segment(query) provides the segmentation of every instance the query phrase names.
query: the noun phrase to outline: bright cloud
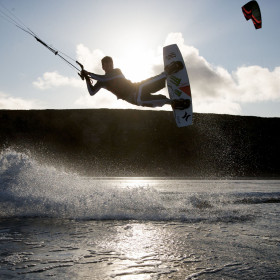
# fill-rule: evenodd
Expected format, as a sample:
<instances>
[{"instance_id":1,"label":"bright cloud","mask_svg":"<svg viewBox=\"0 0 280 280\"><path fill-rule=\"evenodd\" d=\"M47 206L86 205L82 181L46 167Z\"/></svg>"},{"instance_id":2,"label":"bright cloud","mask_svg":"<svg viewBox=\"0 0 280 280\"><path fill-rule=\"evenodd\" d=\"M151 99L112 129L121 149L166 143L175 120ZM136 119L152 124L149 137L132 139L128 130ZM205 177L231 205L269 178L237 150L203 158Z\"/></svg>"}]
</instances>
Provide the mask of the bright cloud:
<instances>
[{"instance_id":1,"label":"bright cloud","mask_svg":"<svg viewBox=\"0 0 280 280\"><path fill-rule=\"evenodd\" d=\"M0 92L0 109L20 110L21 109L25 110L37 108L40 108L36 101L32 100L27 100L19 98L16 98Z\"/></svg>"},{"instance_id":2,"label":"bright cloud","mask_svg":"<svg viewBox=\"0 0 280 280\"><path fill-rule=\"evenodd\" d=\"M65 77L56 72L47 72L45 73L44 73L42 78L40 77L36 80L38 81L33 82L33 85L37 88L43 90L48 89L53 87L70 86L77 87L81 87L81 84L80 79L75 78L71 78Z\"/></svg>"},{"instance_id":3,"label":"bright cloud","mask_svg":"<svg viewBox=\"0 0 280 280\"><path fill-rule=\"evenodd\" d=\"M102 51L98 49L92 51L82 44L78 44L76 52L77 56L77 60L84 65L85 69L86 69L89 71L91 71L98 74L103 74L99 72L102 70L101 66L101 59L105 56L103 52L104 51Z\"/></svg>"},{"instance_id":4,"label":"bright cloud","mask_svg":"<svg viewBox=\"0 0 280 280\"><path fill-rule=\"evenodd\" d=\"M212 99L210 99L205 100L196 102L195 107L195 108L199 108L199 112L208 113L214 113L221 114L221 113L234 115L239 114L241 114L241 108L240 104L222 99L221 100L213 101Z\"/></svg>"},{"instance_id":5,"label":"bright cloud","mask_svg":"<svg viewBox=\"0 0 280 280\"><path fill-rule=\"evenodd\" d=\"M243 102L247 102L270 101L268 100L274 101L280 99L280 67L276 67L273 71L269 71L269 69L258 66L250 66L248 67L241 67L237 69L233 76L237 82L237 88L240 93L242 93L239 100Z\"/></svg>"},{"instance_id":6,"label":"bright cloud","mask_svg":"<svg viewBox=\"0 0 280 280\"><path fill-rule=\"evenodd\" d=\"M232 73L228 72L225 68L213 65L200 55L198 49L192 46L185 44L184 39L181 33L171 33L166 37L165 45L176 43L180 49L187 67L192 89L194 109L195 112L235 114L242 114L242 104L264 101L280 101L280 67L276 67L273 71L259 66L242 66ZM39 89L47 89L53 87L69 86L83 88L83 94L76 100L75 104L80 107L101 108L137 108L121 100L117 101L116 97L105 90L101 90L96 96L92 97L88 94L85 83L82 83L80 79L65 77L56 72L47 72L32 84ZM88 70L98 74L102 74L101 65L101 60L104 56L103 50L91 50L82 44L77 45L77 58L85 67ZM145 68L148 76L157 75L163 71L162 46L159 49L154 51L149 50L151 59L145 61L145 63L151 63ZM123 70L124 74L129 70L127 58L115 58L115 65ZM161 93L168 95L166 88ZM167 106L160 109L168 109Z\"/></svg>"},{"instance_id":7,"label":"bright cloud","mask_svg":"<svg viewBox=\"0 0 280 280\"><path fill-rule=\"evenodd\" d=\"M85 93L80 96L75 102L76 105L80 107L89 108L105 108L126 109L134 109L137 107L124 101L120 99L119 100L112 94L105 90L101 90L97 95L93 97L88 94L85 89Z\"/></svg>"},{"instance_id":8,"label":"bright cloud","mask_svg":"<svg viewBox=\"0 0 280 280\"><path fill-rule=\"evenodd\" d=\"M37 88L41 90L57 87L68 86L73 87L77 87L81 88L83 85L79 78L69 78L62 75L55 71L53 72L48 72L44 73L42 77L36 78L38 79L32 83ZM78 61L83 64L88 71L92 71L96 73L100 72L101 67L100 66L100 60L105 56L101 50L95 50L91 51L86 47L82 44L78 44L76 52Z\"/></svg>"},{"instance_id":9,"label":"bright cloud","mask_svg":"<svg viewBox=\"0 0 280 280\"><path fill-rule=\"evenodd\" d=\"M232 73L230 73L222 67L211 65L206 59L199 55L199 51L195 48L184 43L184 39L181 33L173 33L168 35L165 45L177 43L181 51L189 73L193 97L195 111L202 112L227 113L232 114L237 114L241 113L241 107L242 103L252 103L262 101L276 101L280 100L280 67L276 67L273 71L259 66L242 66Z\"/></svg>"}]
</instances>

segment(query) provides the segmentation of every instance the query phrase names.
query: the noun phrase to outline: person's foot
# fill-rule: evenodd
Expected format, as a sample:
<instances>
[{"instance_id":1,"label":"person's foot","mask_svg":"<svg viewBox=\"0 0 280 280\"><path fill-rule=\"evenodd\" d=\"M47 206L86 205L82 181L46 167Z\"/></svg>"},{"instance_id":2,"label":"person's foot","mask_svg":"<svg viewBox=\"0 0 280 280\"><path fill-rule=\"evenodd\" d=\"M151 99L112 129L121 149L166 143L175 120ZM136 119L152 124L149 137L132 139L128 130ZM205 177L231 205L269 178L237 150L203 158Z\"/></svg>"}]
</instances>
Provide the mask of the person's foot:
<instances>
[{"instance_id":1,"label":"person's foot","mask_svg":"<svg viewBox=\"0 0 280 280\"><path fill-rule=\"evenodd\" d=\"M176 73L184 68L184 66L182 62L180 61L174 61L172 62L165 67L165 69L164 69L167 74L167 75L171 75Z\"/></svg>"},{"instance_id":2,"label":"person's foot","mask_svg":"<svg viewBox=\"0 0 280 280\"><path fill-rule=\"evenodd\" d=\"M190 104L191 104L190 99L174 99L173 101L172 99L171 105L173 109L183 110L189 108Z\"/></svg>"}]
</instances>

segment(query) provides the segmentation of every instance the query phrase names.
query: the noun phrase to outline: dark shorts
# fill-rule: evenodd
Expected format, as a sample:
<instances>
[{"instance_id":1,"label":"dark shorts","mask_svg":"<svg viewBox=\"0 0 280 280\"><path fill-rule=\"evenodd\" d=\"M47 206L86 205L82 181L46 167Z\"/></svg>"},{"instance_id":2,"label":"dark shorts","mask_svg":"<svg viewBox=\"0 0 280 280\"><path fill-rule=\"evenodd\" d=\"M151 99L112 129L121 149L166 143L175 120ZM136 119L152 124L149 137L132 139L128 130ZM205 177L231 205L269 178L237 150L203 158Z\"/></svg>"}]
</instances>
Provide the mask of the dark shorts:
<instances>
[{"instance_id":1,"label":"dark shorts","mask_svg":"<svg viewBox=\"0 0 280 280\"><path fill-rule=\"evenodd\" d=\"M160 104L166 102L164 101L169 100L167 97L161 94L153 95L151 94L159 91L165 87L166 77L167 76L163 73L161 74L147 79L135 84L135 91L125 98L126 101L132 104L137 105L150 107L159 106L154 103L160 100Z\"/></svg>"}]
</instances>

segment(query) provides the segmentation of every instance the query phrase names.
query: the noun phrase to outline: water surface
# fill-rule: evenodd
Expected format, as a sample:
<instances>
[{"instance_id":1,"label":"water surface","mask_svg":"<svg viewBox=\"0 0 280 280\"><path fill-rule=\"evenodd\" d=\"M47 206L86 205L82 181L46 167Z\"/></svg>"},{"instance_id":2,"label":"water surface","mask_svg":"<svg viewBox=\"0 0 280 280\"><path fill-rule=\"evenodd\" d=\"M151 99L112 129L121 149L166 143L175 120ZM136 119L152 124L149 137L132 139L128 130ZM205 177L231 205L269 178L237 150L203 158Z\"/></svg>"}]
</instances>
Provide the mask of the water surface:
<instances>
[{"instance_id":1,"label":"water surface","mask_svg":"<svg viewBox=\"0 0 280 280\"><path fill-rule=\"evenodd\" d=\"M279 279L280 275L280 233L279 203L280 199L280 181L274 180L195 180L159 178L95 178L83 177L40 164L28 156L11 151L1 154L0 167L0 279L167 279Z\"/></svg>"}]
</instances>

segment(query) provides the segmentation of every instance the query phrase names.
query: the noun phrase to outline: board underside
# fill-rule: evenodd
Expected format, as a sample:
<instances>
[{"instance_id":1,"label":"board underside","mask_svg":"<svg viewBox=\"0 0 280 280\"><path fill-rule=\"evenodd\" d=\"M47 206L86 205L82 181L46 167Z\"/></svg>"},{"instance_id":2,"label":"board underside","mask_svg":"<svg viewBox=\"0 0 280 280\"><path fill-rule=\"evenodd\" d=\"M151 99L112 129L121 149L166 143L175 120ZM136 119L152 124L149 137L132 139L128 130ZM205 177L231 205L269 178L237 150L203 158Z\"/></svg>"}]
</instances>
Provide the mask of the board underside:
<instances>
[{"instance_id":1,"label":"board underside","mask_svg":"<svg viewBox=\"0 0 280 280\"><path fill-rule=\"evenodd\" d=\"M168 75L167 80L167 84L169 95L172 100L177 99L190 99L190 106L187 108L182 110L176 109L173 110L176 123L178 127L183 127L188 126L192 124L193 109L192 108L192 101L190 85L186 67L180 51L177 45L173 44L174 45L169 45L163 48L163 52L164 66L168 65L174 61L180 61L184 64L184 68L176 73L171 75Z\"/></svg>"}]
</instances>

